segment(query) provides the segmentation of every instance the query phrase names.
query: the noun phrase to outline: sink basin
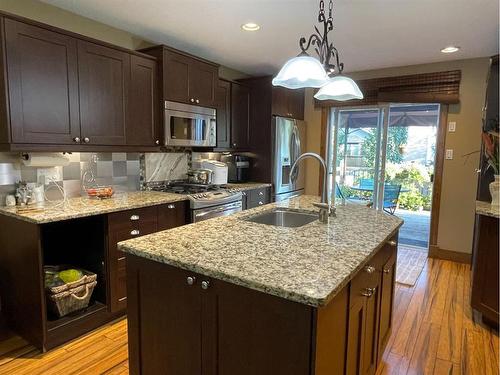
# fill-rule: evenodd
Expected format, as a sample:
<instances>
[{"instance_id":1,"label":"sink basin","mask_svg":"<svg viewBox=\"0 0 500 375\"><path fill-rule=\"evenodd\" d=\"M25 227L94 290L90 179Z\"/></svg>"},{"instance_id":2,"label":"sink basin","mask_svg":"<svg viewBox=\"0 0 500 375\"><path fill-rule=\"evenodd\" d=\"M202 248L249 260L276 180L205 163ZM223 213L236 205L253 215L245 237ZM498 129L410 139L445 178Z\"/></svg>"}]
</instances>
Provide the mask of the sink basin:
<instances>
[{"instance_id":1,"label":"sink basin","mask_svg":"<svg viewBox=\"0 0 500 375\"><path fill-rule=\"evenodd\" d=\"M300 227L319 219L318 218L318 215L294 211L279 208L259 214L245 220L252 222L283 227Z\"/></svg>"}]
</instances>

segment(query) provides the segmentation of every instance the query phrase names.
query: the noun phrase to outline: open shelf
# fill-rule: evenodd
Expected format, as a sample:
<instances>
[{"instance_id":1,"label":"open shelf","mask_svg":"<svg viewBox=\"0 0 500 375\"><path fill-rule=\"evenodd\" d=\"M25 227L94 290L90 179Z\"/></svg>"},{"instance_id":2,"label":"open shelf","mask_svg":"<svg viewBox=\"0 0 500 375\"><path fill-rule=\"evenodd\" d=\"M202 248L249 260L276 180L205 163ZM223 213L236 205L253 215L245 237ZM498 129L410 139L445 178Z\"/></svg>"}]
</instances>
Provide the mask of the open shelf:
<instances>
[{"instance_id":1,"label":"open shelf","mask_svg":"<svg viewBox=\"0 0 500 375\"><path fill-rule=\"evenodd\" d=\"M90 317L95 314L107 309L106 305L99 302L95 302L84 309L70 314L61 318L55 318L48 317L47 322L47 328L49 331L74 324Z\"/></svg>"}]
</instances>

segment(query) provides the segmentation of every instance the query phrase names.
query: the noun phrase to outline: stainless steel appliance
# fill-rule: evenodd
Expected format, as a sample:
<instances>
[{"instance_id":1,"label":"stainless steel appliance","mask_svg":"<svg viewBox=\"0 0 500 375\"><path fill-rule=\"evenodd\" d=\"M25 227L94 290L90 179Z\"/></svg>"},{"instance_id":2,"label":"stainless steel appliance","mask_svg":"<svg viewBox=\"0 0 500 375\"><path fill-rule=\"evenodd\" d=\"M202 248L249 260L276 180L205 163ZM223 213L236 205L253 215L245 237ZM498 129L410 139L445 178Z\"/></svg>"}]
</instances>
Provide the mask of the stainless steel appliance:
<instances>
[{"instance_id":1,"label":"stainless steel appliance","mask_svg":"<svg viewBox=\"0 0 500 375\"><path fill-rule=\"evenodd\" d=\"M191 183L208 185L212 183L213 173L213 171L209 169L192 169L187 172L188 180Z\"/></svg>"},{"instance_id":2,"label":"stainless steel appliance","mask_svg":"<svg viewBox=\"0 0 500 375\"><path fill-rule=\"evenodd\" d=\"M165 101L165 116L164 120L165 136L165 146L210 147L216 147L216 109L190 105L169 101Z\"/></svg>"},{"instance_id":3,"label":"stainless steel appliance","mask_svg":"<svg viewBox=\"0 0 500 375\"><path fill-rule=\"evenodd\" d=\"M182 194L186 194L190 202L191 222L197 222L217 217L229 215L238 212L242 210L242 193L236 189L222 189L217 186L194 184L179 181L173 183L155 186L150 187L153 190L170 192Z\"/></svg>"},{"instance_id":4,"label":"stainless steel appliance","mask_svg":"<svg viewBox=\"0 0 500 375\"><path fill-rule=\"evenodd\" d=\"M275 116L273 118L273 131L274 135L273 146L273 183L274 187L273 200L279 201L303 194L305 187L305 171L303 166L297 167L296 180L290 176L291 167L301 154L306 142L306 123L302 121Z\"/></svg>"},{"instance_id":5,"label":"stainless steel appliance","mask_svg":"<svg viewBox=\"0 0 500 375\"><path fill-rule=\"evenodd\" d=\"M249 182L250 158L246 156L229 154L227 155L222 155L220 160L228 165L228 182L238 183Z\"/></svg>"}]
</instances>

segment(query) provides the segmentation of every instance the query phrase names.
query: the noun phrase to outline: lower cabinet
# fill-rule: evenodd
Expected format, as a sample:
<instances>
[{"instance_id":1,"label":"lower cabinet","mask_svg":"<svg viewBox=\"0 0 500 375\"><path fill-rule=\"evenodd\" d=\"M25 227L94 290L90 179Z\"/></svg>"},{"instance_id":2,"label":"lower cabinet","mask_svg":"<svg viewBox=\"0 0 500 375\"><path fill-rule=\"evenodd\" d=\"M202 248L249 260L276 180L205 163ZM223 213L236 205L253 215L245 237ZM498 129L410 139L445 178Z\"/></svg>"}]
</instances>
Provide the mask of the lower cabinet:
<instances>
[{"instance_id":1,"label":"lower cabinet","mask_svg":"<svg viewBox=\"0 0 500 375\"><path fill-rule=\"evenodd\" d=\"M108 253L109 275L110 308L112 312L116 312L125 309L127 305L126 278L126 254L117 249L117 243L122 241L183 225L187 223L187 209L186 202L175 202L175 203L124 211L108 214Z\"/></svg>"},{"instance_id":2,"label":"lower cabinet","mask_svg":"<svg viewBox=\"0 0 500 375\"><path fill-rule=\"evenodd\" d=\"M248 190L242 192L242 197L243 209L249 209L261 206L266 204L271 203L271 194L270 187L261 188Z\"/></svg>"},{"instance_id":3,"label":"lower cabinet","mask_svg":"<svg viewBox=\"0 0 500 375\"><path fill-rule=\"evenodd\" d=\"M385 349L385 341L391 325L396 247L388 242L335 298L323 307L308 306L160 263L132 255L127 258L129 361L131 374L226 375L268 375L300 375L375 374L379 361L379 354Z\"/></svg>"}]
</instances>

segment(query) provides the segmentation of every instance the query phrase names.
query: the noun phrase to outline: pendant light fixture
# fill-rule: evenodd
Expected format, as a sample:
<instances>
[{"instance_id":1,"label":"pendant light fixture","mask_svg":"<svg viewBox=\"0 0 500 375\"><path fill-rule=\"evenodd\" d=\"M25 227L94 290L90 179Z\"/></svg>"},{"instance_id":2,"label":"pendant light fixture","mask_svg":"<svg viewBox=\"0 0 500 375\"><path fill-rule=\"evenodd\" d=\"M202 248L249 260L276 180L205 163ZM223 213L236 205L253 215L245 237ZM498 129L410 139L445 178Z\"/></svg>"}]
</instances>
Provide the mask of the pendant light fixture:
<instances>
[{"instance_id":1,"label":"pendant light fixture","mask_svg":"<svg viewBox=\"0 0 500 375\"><path fill-rule=\"evenodd\" d=\"M281 86L292 89L311 87L314 88L321 88L314 97L319 100L339 100L362 99L363 95L355 82L342 74L344 65L339 60L339 54L333 43L329 43L328 38L328 34L333 28L333 0L329 0L329 13L328 18L326 18L323 0L321 0L319 6L318 22L323 24L323 34L315 25L315 32L307 40L303 36L299 41L299 45L302 52L298 56L287 61L278 74L272 81L273 86ZM319 59L312 57L307 52L312 45Z\"/></svg>"}]
</instances>

